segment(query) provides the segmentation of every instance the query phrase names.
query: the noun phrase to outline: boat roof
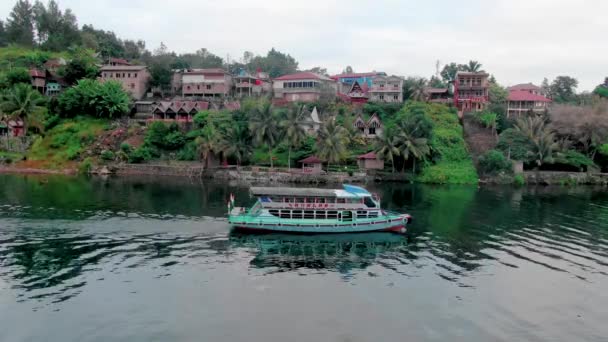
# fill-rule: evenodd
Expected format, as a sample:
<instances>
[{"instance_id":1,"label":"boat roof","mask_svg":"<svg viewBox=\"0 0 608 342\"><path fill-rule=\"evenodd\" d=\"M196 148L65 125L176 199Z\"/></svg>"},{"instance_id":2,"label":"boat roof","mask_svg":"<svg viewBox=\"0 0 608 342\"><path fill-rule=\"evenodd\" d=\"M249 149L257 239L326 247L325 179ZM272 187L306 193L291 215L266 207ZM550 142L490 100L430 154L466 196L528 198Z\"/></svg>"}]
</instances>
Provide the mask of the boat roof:
<instances>
[{"instance_id":1,"label":"boat roof","mask_svg":"<svg viewBox=\"0 0 608 342\"><path fill-rule=\"evenodd\" d=\"M343 185L343 189L331 189L309 188L278 187L252 187L251 190L252 195L257 196L285 196L308 197L328 197L351 198L368 197L372 195L365 189L357 186L347 185Z\"/></svg>"}]
</instances>

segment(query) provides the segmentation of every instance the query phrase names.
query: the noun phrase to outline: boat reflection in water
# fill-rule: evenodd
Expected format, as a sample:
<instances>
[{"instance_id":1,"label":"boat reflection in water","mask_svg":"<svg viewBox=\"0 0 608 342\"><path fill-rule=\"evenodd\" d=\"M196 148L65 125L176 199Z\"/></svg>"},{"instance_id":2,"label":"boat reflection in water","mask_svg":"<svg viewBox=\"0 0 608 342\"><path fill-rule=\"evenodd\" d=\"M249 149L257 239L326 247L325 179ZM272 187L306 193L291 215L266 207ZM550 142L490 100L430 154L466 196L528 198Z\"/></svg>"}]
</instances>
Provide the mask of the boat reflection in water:
<instances>
[{"instance_id":1,"label":"boat reflection in water","mask_svg":"<svg viewBox=\"0 0 608 342\"><path fill-rule=\"evenodd\" d=\"M303 235L268 233L249 233L234 230L229 234L230 247L238 249L243 248L254 254L254 258L250 262L251 267L260 268L277 267L282 271L286 271L304 268L317 269L325 269L342 272L354 269L364 269L373 264L379 259L385 259L391 254L402 254L407 247L408 237L403 235L381 232L345 234L325 234Z\"/></svg>"}]
</instances>

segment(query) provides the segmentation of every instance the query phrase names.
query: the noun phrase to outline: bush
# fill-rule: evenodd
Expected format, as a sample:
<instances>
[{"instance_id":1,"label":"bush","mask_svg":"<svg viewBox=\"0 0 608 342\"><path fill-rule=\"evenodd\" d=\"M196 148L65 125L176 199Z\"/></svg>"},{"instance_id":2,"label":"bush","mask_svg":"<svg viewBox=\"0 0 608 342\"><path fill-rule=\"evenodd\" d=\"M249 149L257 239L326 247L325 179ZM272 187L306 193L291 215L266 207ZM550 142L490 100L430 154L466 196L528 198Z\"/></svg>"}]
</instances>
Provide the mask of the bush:
<instances>
[{"instance_id":1,"label":"bush","mask_svg":"<svg viewBox=\"0 0 608 342\"><path fill-rule=\"evenodd\" d=\"M525 184L525 180L523 176L524 175L519 174L517 175L515 175L513 181L514 179L514 184L518 186L523 186Z\"/></svg>"},{"instance_id":2,"label":"bush","mask_svg":"<svg viewBox=\"0 0 608 342\"><path fill-rule=\"evenodd\" d=\"M154 158L155 152L149 147L144 145L133 151L132 152L129 156L129 162L132 163L141 163L147 161L148 161Z\"/></svg>"},{"instance_id":3,"label":"bush","mask_svg":"<svg viewBox=\"0 0 608 342\"><path fill-rule=\"evenodd\" d=\"M510 128L502 132L499 137L499 141L497 145L497 149L501 151L511 159L520 161L529 162L531 158L528 153L530 151L534 149L529 139L514 129Z\"/></svg>"},{"instance_id":4,"label":"bush","mask_svg":"<svg viewBox=\"0 0 608 342\"><path fill-rule=\"evenodd\" d=\"M49 130L53 128L59 124L61 120L60 116L58 115L49 115L44 122L44 126L45 130Z\"/></svg>"},{"instance_id":5,"label":"bush","mask_svg":"<svg viewBox=\"0 0 608 342\"><path fill-rule=\"evenodd\" d=\"M169 150L176 150L181 148L185 145L186 141L186 137L179 131L173 131L175 132L171 132L165 136L162 147Z\"/></svg>"},{"instance_id":6,"label":"bush","mask_svg":"<svg viewBox=\"0 0 608 342\"><path fill-rule=\"evenodd\" d=\"M5 76L6 86L10 88L19 83L25 83L30 84L31 80L28 69L19 67L17 67L7 72Z\"/></svg>"},{"instance_id":7,"label":"bush","mask_svg":"<svg viewBox=\"0 0 608 342\"><path fill-rule=\"evenodd\" d=\"M115 81L110 81L102 83L96 80L85 79L79 81L77 85L68 89L58 97L58 106L62 116L71 117L82 114L93 116L111 118L120 117L128 112L130 100L129 96L123 89L121 84Z\"/></svg>"},{"instance_id":8,"label":"bush","mask_svg":"<svg viewBox=\"0 0 608 342\"><path fill-rule=\"evenodd\" d=\"M572 166L580 170L585 170L595 167L595 163L590 158L583 154L573 150L569 150L563 153L558 153L557 157L554 158L554 164L562 164Z\"/></svg>"},{"instance_id":9,"label":"bush","mask_svg":"<svg viewBox=\"0 0 608 342\"><path fill-rule=\"evenodd\" d=\"M491 150L482 155L479 159L479 168L481 172L485 174L492 175L498 174L503 172L506 173L510 173L512 170L512 165L510 161L506 159L503 153L497 150Z\"/></svg>"},{"instance_id":10,"label":"bush","mask_svg":"<svg viewBox=\"0 0 608 342\"><path fill-rule=\"evenodd\" d=\"M177 158L178 160L187 161L192 161L197 160L198 155L197 148L196 144L193 142L189 142L191 143L185 144L183 148L179 150L177 154Z\"/></svg>"},{"instance_id":11,"label":"bush","mask_svg":"<svg viewBox=\"0 0 608 342\"><path fill-rule=\"evenodd\" d=\"M112 161L115 160L115 155L112 151L108 150L103 150L100 155L101 159L108 161Z\"/></svg>"},{"instance_id":12,"label":"bush","mask_svg":"<svg viewBox=\"0 0 608 342\"><path fill-rule=\"evenodd\" d=\"M78 172L81 174L89 174L92 169L92 163L91 159L87 157L78 165Z\"/></svg>"},{"instance_id":13,"label":"bush","mask_svg":"<svg viewBox=\"0 0 608 342\"><path fill-rule=\"evenodd\" d=\"M417 178L417 180L424 183L443 184L478 184L478 177L474 167L470 161L461 161L459 162L449 161L447 162L441 162L435 165L426 166L422 171Z\"/></svg>"},{"instance_id":14,"label":"bush","mask_svg":"<svg viewBox=\"0 0 608 342\"><path fill-rule=\"evenodd\" d=\"M131 153L132 149L131 145L125 142L123 142L120 146L121 151L128 154Z\"/></svg>"},{"instance_id":15,"label":"bush","mask_svg":"<svg viewBox=\"0 0 608 342\"><path fill-rule=\"evenodd\" d=\"M151 123L147 130L145 138L145 144L152 145L158 147L163 147L165 139L165 136L169 133L169 129L164 123L159 121L156 121Z\"/></svg>"}]
</instances>

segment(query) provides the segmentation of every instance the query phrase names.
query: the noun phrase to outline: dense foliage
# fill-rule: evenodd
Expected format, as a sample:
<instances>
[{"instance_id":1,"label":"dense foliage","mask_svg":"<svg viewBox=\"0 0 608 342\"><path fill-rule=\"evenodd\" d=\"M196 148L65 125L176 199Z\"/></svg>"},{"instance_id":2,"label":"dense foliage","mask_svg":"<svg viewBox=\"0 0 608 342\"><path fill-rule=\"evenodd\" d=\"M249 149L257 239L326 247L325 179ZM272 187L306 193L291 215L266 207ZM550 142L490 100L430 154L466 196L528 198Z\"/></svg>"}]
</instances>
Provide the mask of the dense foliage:
<instances>
[{"instance_id":1,"label":"dense foliage","mask_svg":"<svg viewBox=\"0 0 608 342\"><path fill-rule=\"evenodd\" d=\"M77 115L89 115L97 117L112 118L120 117L128 112L130 100L128 95L123 89L120 83L114 81L102 82L95 80L84 79L79 81L77 85L67 90L59 96L58 103L61 117L73 117Z\"/></svg>"}]
</instances>

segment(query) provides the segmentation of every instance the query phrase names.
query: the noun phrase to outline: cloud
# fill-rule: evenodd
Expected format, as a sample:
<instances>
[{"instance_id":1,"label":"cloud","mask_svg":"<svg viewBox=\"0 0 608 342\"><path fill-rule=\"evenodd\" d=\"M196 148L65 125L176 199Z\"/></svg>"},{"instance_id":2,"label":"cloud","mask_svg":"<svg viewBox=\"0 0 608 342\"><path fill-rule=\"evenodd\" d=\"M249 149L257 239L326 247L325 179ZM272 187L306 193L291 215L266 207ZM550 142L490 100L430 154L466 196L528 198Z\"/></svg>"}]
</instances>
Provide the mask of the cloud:
<instances>
[{"instance_id":1,"label":"cloud","mask_svg":"<svg viewBox=\"0 0 608 342\"><path fill-rule=\"evenodd\" d=\"M194 51L203 47L225 58L239 59L246 50L261 54L274 47L295 57L302 68L325 66L332 72L340 72L347 64L360 71L379 70L404 76L415 75L428 77L434 73L436 61L463 63L471 59L477 60L504 85L526 82L540 83L545 76L551 79L559 75L570 75L580 80L579 90L591 90L608 75L608 45L605 40L608 24L604 14L608 12L608 0L500 0L488 1L476 0L444 1L440 0L414 1L385 0L372 2L360 0L341 1L331 0L286 1L282 0L205 0L145 1L103 0L95 1L59 0L60 6L72 8L81 24L87 23L99 28L115 31L121 38L144 39L151 50L162 42L177 52ZM13 4L2 3L0 10L7 15Z\"/></svg>"}]
</instances>

